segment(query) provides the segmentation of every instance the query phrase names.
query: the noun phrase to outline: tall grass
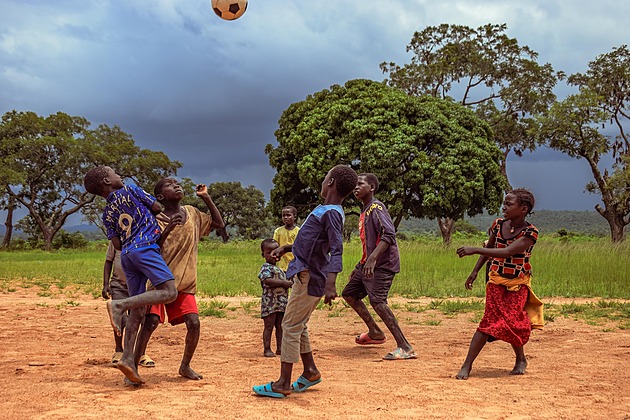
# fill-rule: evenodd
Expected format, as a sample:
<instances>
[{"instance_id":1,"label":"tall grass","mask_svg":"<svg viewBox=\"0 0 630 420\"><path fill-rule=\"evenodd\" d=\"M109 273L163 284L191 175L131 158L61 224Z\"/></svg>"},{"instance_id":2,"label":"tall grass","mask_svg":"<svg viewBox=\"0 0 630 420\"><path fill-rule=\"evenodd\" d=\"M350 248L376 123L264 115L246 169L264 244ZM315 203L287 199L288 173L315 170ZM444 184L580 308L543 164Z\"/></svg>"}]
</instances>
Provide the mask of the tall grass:
<instances>
[{"instance_id":1,"label":"tall grass","mask_svg":"<svg viewBox=\"0 0 630 420\"><path fill-rule=\"evenodd\" d=\"M532 260L534 268L533 287L539 297L552 296L569 297L630 298L630 242L614 245L605 238L582 241L562 241L542 237L535 247ZM444 247L439 239L432 239L400 242L402 270L395 278L391 294L412 298L423 296L440 298L453 296L462 297L482 297L484 293L484 273L480 273L472 291L465 290L464 283L478 257L458 258L454 250L460 245L480 245L483 237L466 239L457 238L450 247ZM100 296L106 243L92 243L90 249L82 251L65 250L56 252L28 251L0 252L0 292L11 292L15 287L36 285L47 291L53 285L60 289L73 288ZM213 241L207 241L200 244L198 275L198 293L203 296L258 296L261 291L257 275L263 261L258 241L236 241L225 244ZM344 246L344 271L338 276L337 287L340 294L361 254L361 245L356 239Z\"/></svg>"}]
</instances>

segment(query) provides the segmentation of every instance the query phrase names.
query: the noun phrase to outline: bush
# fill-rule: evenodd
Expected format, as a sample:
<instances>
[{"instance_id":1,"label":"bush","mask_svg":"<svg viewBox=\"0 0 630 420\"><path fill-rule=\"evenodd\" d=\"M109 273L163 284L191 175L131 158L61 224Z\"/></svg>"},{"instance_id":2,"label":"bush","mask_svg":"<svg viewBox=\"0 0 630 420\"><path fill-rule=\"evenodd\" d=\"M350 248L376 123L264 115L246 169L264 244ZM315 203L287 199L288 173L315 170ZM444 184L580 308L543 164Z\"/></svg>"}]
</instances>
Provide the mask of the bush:
<instances>
[{"instance_id":1,"label":"bush","mask_svg":"<svg viewBox=\"0 0 630 420\"><path fill-rule=\"evenodd\" d=\"M53 248L56 249L64 248L67 249L82 249L87 248L88 242L82 234L78 232L71 233L61 230L55 237L53 241Z\"/></svg>"}]
</instances>

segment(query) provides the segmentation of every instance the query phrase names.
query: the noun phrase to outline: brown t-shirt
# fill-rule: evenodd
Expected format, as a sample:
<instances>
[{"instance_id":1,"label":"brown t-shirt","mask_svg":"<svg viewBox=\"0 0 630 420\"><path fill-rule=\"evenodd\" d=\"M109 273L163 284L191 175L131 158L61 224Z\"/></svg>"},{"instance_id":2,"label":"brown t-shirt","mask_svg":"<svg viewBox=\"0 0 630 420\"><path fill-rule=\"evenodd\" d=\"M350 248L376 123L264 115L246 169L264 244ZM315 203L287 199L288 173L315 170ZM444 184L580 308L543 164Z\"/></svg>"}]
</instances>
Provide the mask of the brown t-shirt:
<instances>
[{"instance_id":1,"label":"brown t-shirt","mask_svg":"<svg viewBox=\"0 0 630 420\"><path fill-rule=\"evenodd\" d=\"M212 220L210 215L202 212L194 206L186 205L182 207L187 214L186 222L180 226L176 226L170 233L162 247L162 255L164 259L174 276L176 286L178 291L192 294L196 294L197 272L197 264L198 244L202 236L206 236L210 233ZM163 230L168 224L170 218L162 213L157 218L160 226Z\"/></svg>"}]
</instances>

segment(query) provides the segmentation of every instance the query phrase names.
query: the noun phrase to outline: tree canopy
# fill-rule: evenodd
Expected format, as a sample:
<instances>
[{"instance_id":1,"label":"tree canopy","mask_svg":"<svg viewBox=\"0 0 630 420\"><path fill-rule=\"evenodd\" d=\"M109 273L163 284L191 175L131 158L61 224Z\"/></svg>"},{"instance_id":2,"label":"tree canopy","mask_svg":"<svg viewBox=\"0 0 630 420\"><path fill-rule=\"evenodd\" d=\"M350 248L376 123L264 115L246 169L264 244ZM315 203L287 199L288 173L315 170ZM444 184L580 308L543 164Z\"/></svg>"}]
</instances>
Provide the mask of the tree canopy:
<instances>
[{"instance_id":1,"label":"tree canopy","mask_svg":"<svg viewBox=\"0 0 630 420\"><path fill-rule=\"evenodd\" d=\"M571 95L551 108L548 116L540 118L541 127L538 131L540 141L575 158L586 160L595 180L587 185L587 190L601 195L604 206L598 204L595 208L607 221L611 230L611 238L613 242L623 241L625 237L625 226L630 223L630 144L626 130L630 119L630 50L624 45L598 57L589 64L589 70L585 74L578 73L568 78L569 83L579 88L579 93ZM615 160L611 173L603 165L601 158L610 152Z\"/></svg>"},{"instance_id":2,"label":"tree canopy","mask_svg":"<svg viewBox=\"0 0 630 420\"><path fill-rule=\"evenodd\" d=\"M506 36L507 24L486 24L475 29L461 25L442 24L438 26L429 26L419 32L415 32L406 50L414 54L410 62L401 66L393 62L380 64L381 70L389 76L388 83L414 96L429 95L442 98L451 97L472 108L492 126L495 140L504 153L501 161L503 175L507 178L506 163L508 154L513 150L519 157L524 150L532 150L537 146L531 133L532 117L545 112L555 99L553 88L564 73L556 73L550 64L539 64L537 60L538 54L527 46L519 45L517 39Z\"/></svg>"},{"instance_id":3,"label":"tree canopy","mask_svg":"<svg viewBox=\"0 0 630 420\"><path fill-rule=\"evenodd\" d=\"M122 175L141 182L175 172L182 165L178 162L171 161L163 153L140 149L134 143L132 138L117 127L100 126L92 131L86 118L72 116L59 112L44 118L32 112L11 111L3 115L0 125L0 184L4 201L25 207L29 212L22 224L37 228L41 233L46 249L50 249L54 237L65 223L69 216L83 209L94 200L94 196L84 190L83 179L86 172L96 165L109 165Z\"/></svg>"},{"instance_id":4,"label":"tree canopy","mask_svg":"<svg viewBox=\"0 0 630 420\"><path fill-rule=\"evenodd\" d=\"M243 187L240 182L218 182L208 185L208 191L213 200L220 211L226 228L230 227L235 228L238 235L246 239L257 239L267 234L270 229L270 223L267 210L265 206L265 198L263 192L253 186Z\"/></svg>"},{"instance_id":5,"label":"tree canopy","mask_svg":"<svg viewBox=\"0 0 630 420\"><path fill-rule=\"evenodd\" d=\"M284 205L295 205L302 217L317 204L321 182L328 170L336 164L348 164L359 172L371 172L378 175L381 185L377 195L388 207L397 226L404 217L448 217L458 220L466 214L472 216L483 212L484 208L496 212L501 202L506 181L500 171L501 152L492 139L491 127L467 108L450 100L436 98L431 96L416 97L382 83L362 79L348 81L344 86L334 85L330 88L308 96L305 100L291 105L282 114L276 134L278 146L267 145L266 150L271 166L277 170L271 195L271 207L276 215Z\"/></svg>"}]
</instances>

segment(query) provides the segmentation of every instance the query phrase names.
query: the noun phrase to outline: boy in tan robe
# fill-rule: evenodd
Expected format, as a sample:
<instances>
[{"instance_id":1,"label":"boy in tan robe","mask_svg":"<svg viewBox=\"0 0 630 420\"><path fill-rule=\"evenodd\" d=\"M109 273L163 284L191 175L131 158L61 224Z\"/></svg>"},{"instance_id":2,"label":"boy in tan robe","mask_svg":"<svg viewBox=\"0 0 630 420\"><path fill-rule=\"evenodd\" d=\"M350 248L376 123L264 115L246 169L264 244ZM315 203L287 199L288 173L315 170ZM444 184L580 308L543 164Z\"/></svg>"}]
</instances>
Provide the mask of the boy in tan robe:
<instances>
[{"instance_id":1,"label":"boy in tan robe","mask_svg":"<svg viewBox=\"0 0 630 420\"><path fill-rule=\"evenodd\" d=\"M158 201L164 206L164 210L157 218L160 225L166 226L174 217L182 221L172 230L162 246L162 255L175 278L175 283L178 293L177 299L169 304L152 306L147 315L138 339L138 345L144 351L151 335L158 325L165 320L165 312L171 325L186 324L187 330L184 353L179 370L181 376L195 380L202 379L202 375L198 374L189 366L199 340L200 332L200 324L195 296L197 283L197 264L198 244L202 236L206 236L214 229L222 229L224 225L221 215L209 195L205 185L199 184L196 188L196 195L201 198L209 209L209 214L202 212L195 207L187 205L181 207L180 203L184 196L183 190L177 181L171 178L164 178L155 185L154 194Z\"/></svg>"}]
</instances>

